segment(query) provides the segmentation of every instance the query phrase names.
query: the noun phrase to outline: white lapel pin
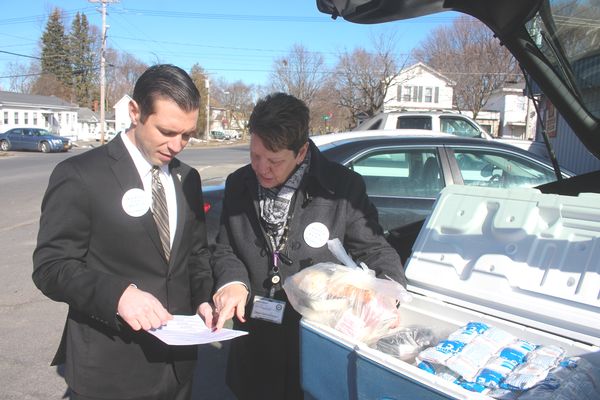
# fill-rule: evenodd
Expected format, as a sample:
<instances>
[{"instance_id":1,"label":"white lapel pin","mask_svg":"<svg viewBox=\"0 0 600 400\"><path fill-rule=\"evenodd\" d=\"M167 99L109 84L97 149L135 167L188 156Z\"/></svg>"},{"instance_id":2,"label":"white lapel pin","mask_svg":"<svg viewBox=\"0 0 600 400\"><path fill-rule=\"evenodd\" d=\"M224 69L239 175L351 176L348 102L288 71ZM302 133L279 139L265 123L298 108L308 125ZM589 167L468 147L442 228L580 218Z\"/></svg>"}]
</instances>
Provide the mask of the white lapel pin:
<instances>
[{"instance_id":1,"label":"white lapel pin","mask_svg":"<svg viewBox=\"0 0 600 400\"><path fill-rule=\"evenodd\" d=\"M181 182L181 174L177 173L177 177L180 182Z\"/></svg>"}]
</instances>

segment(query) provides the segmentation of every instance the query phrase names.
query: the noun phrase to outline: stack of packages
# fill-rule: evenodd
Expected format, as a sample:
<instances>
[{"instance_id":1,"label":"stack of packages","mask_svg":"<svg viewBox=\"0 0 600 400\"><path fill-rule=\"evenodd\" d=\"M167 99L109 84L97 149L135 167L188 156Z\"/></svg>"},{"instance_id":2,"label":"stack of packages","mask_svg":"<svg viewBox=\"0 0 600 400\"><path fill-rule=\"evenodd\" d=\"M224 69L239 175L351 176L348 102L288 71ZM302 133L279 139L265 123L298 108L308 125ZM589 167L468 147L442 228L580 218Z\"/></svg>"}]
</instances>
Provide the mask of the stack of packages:
<instances>
[{"instance_id":1,"label":"stack of packages","mask_svg":"<svg viewBox=\"0 0 600 400\"><path fill-rule=\"evenodd\" d=\"M463 387L469 390L486 394L491 397L502 399L537 399L550 398L559 399L557 389L562 386L563 391L568 383L577 376L565 373L566 369L581 372L590 364L577 358L565 359L565 350L555 345L537 345L518 338L498 328L479 322L471 322L454 332L435 346L421 351L416 358L417 367ZM593 389L597 382L590 380L588 386L581 380L575 398L570 390L565 398L580 399L587 398L592 399L596 398L597 392ZM590 396L583 394L589 389Z\"/></svg>"}]
</instances>

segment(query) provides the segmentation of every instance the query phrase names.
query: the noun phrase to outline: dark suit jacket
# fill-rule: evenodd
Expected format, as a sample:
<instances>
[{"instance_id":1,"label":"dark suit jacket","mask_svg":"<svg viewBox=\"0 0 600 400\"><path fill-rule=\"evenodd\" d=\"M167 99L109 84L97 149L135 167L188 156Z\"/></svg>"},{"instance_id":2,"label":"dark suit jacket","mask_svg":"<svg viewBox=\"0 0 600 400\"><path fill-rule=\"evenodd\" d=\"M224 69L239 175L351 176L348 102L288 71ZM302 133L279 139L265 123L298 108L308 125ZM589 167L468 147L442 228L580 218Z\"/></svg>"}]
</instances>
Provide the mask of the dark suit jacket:
<instances>
[{"instance_id":1,"label":"dark suit jacket","mask_svg":"<svg viewBox=\"0 0 600 400\"><path fill-rule=\"evenodd\" d=\"M58 165L51 175L42 205L38 243L33 255L34 268L33 279L38 288L51 299L68 303L69 311L61 343L53 363L66 363L66 382L74 391L88 396L114 398L151 394L168 363L174 363L178 377L183 382L192 376L196 355L196 346L167 346L146 332L135 332L116 316L118 301L129 284L134 283L142 290L150 292L173 314L194 314L199 304L210 299L212 281L206 237L201 181L197 171L175 159L169 164L177 199L178 221L169 264L164 258L157 229L150 210L140 217L132 217L125 212L122 203L123 194L133 188L143 189L143 183L120 136L106 145L69 158Z\"/></svg>"}]
</instances>

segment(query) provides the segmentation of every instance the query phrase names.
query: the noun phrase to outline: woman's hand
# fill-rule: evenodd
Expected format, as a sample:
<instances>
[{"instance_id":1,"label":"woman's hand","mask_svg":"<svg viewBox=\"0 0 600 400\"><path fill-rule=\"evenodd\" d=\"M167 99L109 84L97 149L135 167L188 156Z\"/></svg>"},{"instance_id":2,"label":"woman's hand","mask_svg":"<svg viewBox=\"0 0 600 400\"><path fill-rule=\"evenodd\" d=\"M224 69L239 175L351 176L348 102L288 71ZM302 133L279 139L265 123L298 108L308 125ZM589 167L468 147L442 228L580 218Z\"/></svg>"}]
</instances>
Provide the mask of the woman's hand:
<instances>
[{"instance_id":1,"label":"woman's hand","mask_svg":"<svg viewBox=\"0 0 600 400\"><path fill-rule=\"evenodd\" d=\"M216 324L213 327L214 330L218 330L222 328L227 320L231 319L235 315L239 321L244 322L245 306L249 292L245 285L240 283L235 283L223 287L217 291L213 297L213 301L215 309Z\"/></svg>"}]
</instances>

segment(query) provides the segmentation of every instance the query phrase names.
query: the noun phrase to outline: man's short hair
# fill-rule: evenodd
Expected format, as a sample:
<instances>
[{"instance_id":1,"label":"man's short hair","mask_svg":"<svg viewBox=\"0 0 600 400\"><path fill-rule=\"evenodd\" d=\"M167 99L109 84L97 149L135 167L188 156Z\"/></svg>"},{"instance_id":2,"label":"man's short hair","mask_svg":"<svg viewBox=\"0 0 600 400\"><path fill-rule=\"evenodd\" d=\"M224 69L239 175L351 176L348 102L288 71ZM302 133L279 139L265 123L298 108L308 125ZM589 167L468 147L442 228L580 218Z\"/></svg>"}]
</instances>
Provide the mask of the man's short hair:
<instances>
[{"instance_id":1,"label":"man's short hair","mask_svg":"<svg viewBox=\"0 0 600 400\"><path fill-rule=\"evenodd\" d=\"M146 118L154 112L154 103L156 99L165 99L174 101L180 108L186 112L190 112L199 109L200 103L200 95L198 90L191 78L184 70L176 66L168 64L159 64L150 67L140 76L135 85L133 93L133 99L138 104L140 111L140 122L145 122Z\"/></svg>"},{"instance_id":2,"label":"man's short hair","mask_svg":"<svg viewBox=\"0 0 600 400\"><path fill-rule=\"evenodd\" d=\"M303 101L289 94L278 92L269 95L258 101L251 114L248 125L250 134L254 134L260 137L266 148L272 151L277 151L285 149L291 150L297 154L301 147L308 141L309 131L309 109Z\"/></svg>"}]
</instances>

